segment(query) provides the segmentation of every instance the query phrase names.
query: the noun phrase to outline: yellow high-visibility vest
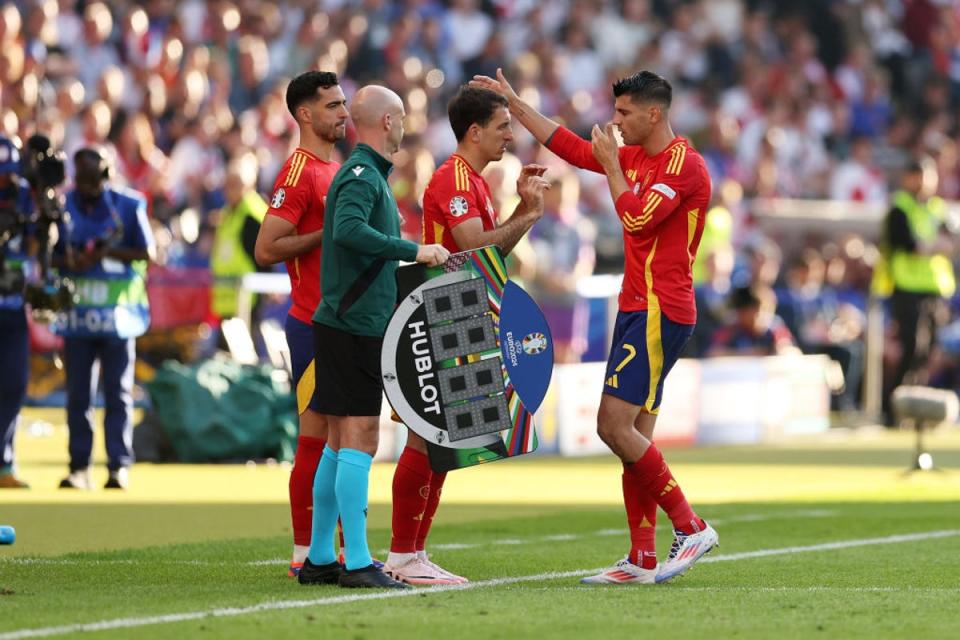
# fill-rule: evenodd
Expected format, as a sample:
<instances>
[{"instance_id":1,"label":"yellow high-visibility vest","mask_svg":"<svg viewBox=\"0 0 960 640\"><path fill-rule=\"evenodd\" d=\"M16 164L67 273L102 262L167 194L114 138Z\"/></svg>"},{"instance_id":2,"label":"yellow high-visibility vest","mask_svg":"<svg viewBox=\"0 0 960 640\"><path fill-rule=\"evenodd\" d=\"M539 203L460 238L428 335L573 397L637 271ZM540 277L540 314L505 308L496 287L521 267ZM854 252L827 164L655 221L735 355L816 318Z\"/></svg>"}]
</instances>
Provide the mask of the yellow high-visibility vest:
<instances>
[{"instance_id":1,"label":"yellow high-visibility vest","mask_svg":"<svg viewBox=\"0 0 960 640\"><path fill-rule=\"evenodd\" d=\"M889 284L893 288L908 292L940 295L946 297L952 296L956 288L955 276L950 257L943 254L925 255L897 249L889 252L888 276ZM904 191L897 191L893 198L893 205L905 212L911 233L918 241L926 244L934 241L943 222L944 210L942 199L932 199L925 204L921 204L910 194Z\"/></svg>"},{"instance_id":2,"label":"yellow high-visibility vest","mask_svg":"<svg viewBox=\"0 0 960 640\"><path fill-rule=\"evenodd\" d=\"M256 272L256 264L243 248L242 233L247 217L251 217L261 225L268 209L267 203L255 191L247 192L233 209L228 211L216 229L214 239L210 264L214 282L211 294L211 307L214 313L222 318L236 316L239 305L240 281L243 275Z\"/></svg>"}]
</instances>

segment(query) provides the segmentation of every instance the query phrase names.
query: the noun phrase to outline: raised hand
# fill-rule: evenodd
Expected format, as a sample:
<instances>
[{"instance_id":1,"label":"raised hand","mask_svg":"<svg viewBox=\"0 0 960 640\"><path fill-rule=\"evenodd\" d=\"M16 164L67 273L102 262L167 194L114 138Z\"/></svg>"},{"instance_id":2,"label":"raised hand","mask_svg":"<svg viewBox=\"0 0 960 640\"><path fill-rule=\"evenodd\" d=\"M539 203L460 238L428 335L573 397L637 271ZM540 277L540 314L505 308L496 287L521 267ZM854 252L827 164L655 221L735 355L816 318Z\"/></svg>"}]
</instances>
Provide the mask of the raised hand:
<instances>
[{"instance_id":1,"label":"raised hand","mask_svg":"<svg viewBox=\"0 0 960 640\"><path fill-rule=\"evenodd\" d=\"M428 266L438 266L444 263L448 259L450 254L448 250L439 244L431 244L419 246L416 258L416 262L425 264Z\"/></svg>"},{"instance_id":2,"label":"raised hand","mask_svg":"<svg viewBox=\"0 0 960 640\"><path fill-rule=\"evenodd\" d=\"M549 189L550 185L549 181L542 177L547 168L541 165L531 164L523 167L521 174L517 182L517 191L522 203L529 212L536 212L542 215L543 211L543 193L545 189Z\"/></svg>"},{"instance_id":3,"label":"raised hand","mask_svg":"<svg viewBox=\"0 0 960 640\"><path fill-rule=\"evenodd\" d=\"M495 79L482 75L475 75L469 83L469 86L482 88L494 91L510 100L518 99L518 96L510 84L505 78L500 67L497 70L497 78Z\"/></svg>"},{"instance_id":4,"label":"raised hand","mask_svg":"<svg viewBox=\"0 0 960 640\"><path fill-rule=\"evenodd\" d=\"M612 123L608 123L602 130L597 124L592 129L591 134L591 138L593 154L597 161L607 170L619 170L619 151Z\"/></svg>"}]
</instances>

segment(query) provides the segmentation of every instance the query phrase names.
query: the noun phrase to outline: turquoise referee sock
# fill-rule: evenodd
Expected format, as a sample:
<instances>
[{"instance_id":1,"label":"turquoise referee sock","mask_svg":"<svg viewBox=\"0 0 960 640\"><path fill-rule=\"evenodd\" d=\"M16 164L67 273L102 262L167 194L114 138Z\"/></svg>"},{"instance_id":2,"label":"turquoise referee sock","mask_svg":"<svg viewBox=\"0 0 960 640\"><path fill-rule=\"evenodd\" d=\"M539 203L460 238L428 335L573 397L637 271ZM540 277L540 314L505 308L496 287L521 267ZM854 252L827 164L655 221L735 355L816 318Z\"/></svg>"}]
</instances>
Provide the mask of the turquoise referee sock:
<instances>
[{"instance_id":1,"label":"turquoise referee sock","mask_svg":"<svg viewBox=\"0 0 960 640\"><path fill-rule=\"evenodd\" d=\"M308 555L310 562L315 565L329 564L338 560L334 551L334 538L339 512L335 490L338 467L338 452L327 446L324 449L315 474L313 489L313 509L311 542Z\"/></svg>"},{"instance_id":2,"label":"turquoise referee sock","mask_svg":"<svg viewBox=\"0 0 960 640\"><path fill-rule=\"evenodd\" d=\"M337 500L344 535L345 563L348 570L361 569L373 563L368 547L366 528L368 500L369 473L372 462L372 456L359 450L351 449L340 449L335 483Z\"/></svg>"}]
</instances>

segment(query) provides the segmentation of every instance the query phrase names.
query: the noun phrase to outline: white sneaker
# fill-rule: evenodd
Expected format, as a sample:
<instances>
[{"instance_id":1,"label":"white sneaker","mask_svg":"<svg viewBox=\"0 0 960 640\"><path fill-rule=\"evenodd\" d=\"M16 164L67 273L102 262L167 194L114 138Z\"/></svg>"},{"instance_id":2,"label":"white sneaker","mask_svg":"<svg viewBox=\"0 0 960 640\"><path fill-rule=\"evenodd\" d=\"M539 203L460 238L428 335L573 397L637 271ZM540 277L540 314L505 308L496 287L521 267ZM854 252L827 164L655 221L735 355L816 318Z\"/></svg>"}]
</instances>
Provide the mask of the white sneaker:
<instances>
[{"instance_id":1,"label":"white sneaker","mask_svg":"<svg viewBox=\"0 0 960 640\"><path fill-rule=\"evenodd\" d=\"M417 551L416 553L419 560L450 578L459 584L465 584L470 581L466 578L455 574L441 567L430 560L428 554L424 551Z\"/></svg>"},{"instance_id":2,"label":"white sneaker","mask_svg":"<svg viewBox=\"0 0 960 640\"><path fill-rule=\"evenodd\" d=\"M703 531L688 535L677 530L673 531L675 536L670 552L666 561L660 565L659 571L656 577L656 582L661 583L683 574L692 567L695 562L719 544L719 538L715 529L707 523Z\"/></svg>"},{"instance_id":3,"label":"white sneaker","mask_svg":"<svg viewBox=\"0 0 960 640\"><path fill-rule=\"evenodd\" d=\"M654 584L657 574L657 568L645 569L632 563L625 557L614 565L598 574L581 579L581 583L586 584Z\"/></svg>"},{"instance_id":4,"label":"white sneaker","mask_svg":"<svg viewBox=\"0 0 960 640\"><path fill-rule=\"evenodd\" d=\"M89 490L93 490L92 473L90 467L73 471L59 483L59 488Z\"/></svg>"},{"instance_id":5,"label":"white sneaker","mask_svg":"<svg viewBox=\"0 0 960 640\"><path fill-rule=\"evenodd\" d=\"M391 554L383 568L384 573L398 581L413 585L451 585L460 584L455 579L430 564L424 562L414 554L403 554L399 560L396 556L402 554ZM401 561L407 557L411 558L405 562ZM397 563L392 565L391 561Z\"/></svg>"}]
</instances>

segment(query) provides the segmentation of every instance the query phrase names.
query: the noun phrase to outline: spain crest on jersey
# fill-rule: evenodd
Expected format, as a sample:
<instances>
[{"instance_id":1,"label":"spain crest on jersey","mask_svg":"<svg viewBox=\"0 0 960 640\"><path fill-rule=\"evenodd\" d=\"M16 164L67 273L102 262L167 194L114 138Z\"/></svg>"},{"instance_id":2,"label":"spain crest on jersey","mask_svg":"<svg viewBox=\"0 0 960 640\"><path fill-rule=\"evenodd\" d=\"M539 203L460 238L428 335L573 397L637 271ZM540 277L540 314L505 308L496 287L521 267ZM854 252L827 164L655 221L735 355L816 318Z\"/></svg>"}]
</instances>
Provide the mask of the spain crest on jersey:
<instances>
[{"instance_id":1,"label":"spain crest on jersey","mask_svg":"<svg viewBox=\"0 0 960 640\"><path fill-rule=\"evenodd\" d=\"M381 357L383 383L388 400L401 421L427 441L430 464L435 471L442 472L533 452L538 444L533 417L548 389L553 366L553 351L549 328L540 308L520 286L508 280L503 259L495 246L454 254L440 268L413 264L397 270L400 302L386 330Z\"/></svg>"}]
</instances>

